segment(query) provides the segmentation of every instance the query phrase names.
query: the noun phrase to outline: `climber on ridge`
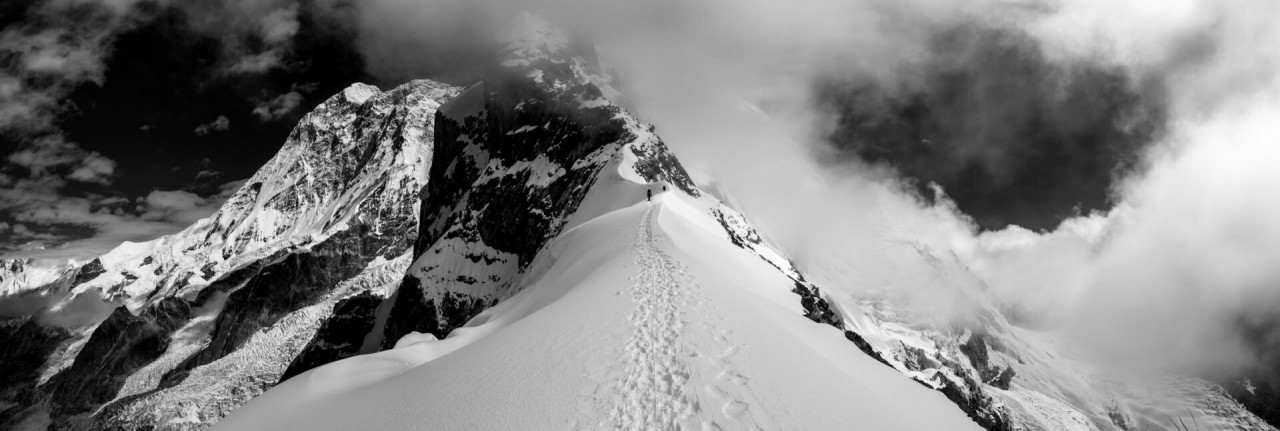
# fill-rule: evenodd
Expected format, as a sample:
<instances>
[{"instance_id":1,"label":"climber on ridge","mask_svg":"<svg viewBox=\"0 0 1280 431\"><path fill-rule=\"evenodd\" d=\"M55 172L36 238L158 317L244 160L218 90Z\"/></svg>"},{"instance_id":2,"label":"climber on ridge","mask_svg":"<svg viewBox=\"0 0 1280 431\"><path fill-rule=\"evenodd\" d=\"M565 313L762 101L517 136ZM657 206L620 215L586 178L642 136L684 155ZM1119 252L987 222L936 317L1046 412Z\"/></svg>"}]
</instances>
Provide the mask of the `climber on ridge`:
<instances>
[{"instance_id":1,"label":"climber on ridge","mask_svg":"<svg viewBox=\"0 0 1280 431\"><path fill-rule=\"evenodd\" d=\"M646 189L646 201L651 201L652 194L652 190L648 189Z\"/></svg>"}]
</instances>

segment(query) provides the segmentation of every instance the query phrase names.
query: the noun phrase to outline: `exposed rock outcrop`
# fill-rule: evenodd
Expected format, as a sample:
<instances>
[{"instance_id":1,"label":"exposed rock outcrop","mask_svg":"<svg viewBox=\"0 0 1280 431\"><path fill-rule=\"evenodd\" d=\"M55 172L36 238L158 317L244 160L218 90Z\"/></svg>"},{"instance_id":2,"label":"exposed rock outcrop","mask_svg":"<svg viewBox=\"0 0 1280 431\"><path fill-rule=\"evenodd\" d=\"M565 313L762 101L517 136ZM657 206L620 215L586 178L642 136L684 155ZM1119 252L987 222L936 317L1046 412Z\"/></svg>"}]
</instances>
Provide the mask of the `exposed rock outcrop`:
<instances>
[{"instance_id":1,"label":"exposed rock outcrop","mask_svg":"<svg viewBox=\"0 0 1280 431\"><path fill-rule=\"evenodd\" d=\"M540 249L566 226L605 165L626 158L644 182L669 184L693 195L699 194L681 166L651 130L604 96L611 79L600 74L592 45L531 15L525 15L499 40L500 58L481 80L438 111L434 162L423 194L422 223L414 250L415 260L400 289L383 335L383 347L393 347L399 338L411 332L430 333L441 339L479 312L514 293L516 276L526 269Z\"/></svg>"}]
</instances>

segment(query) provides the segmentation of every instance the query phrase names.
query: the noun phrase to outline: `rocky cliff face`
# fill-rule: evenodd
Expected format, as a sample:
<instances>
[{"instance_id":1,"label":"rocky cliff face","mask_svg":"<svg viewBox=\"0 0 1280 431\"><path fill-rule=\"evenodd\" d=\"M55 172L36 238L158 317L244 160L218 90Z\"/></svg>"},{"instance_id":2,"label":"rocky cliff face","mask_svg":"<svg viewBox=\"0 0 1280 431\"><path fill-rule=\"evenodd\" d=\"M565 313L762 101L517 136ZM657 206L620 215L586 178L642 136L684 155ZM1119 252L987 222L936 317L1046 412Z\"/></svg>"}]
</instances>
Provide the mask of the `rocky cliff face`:
<instances>
[{"instance_id":1,"label":"rocky cliff face","mask_svg":"<svg viewBox=\"0 0 1280 431\"><path fill-rule=\"evenodd\" d=\"M418 197L429 169L436 108L459 92L455 87L417 80L388 92L357 83L325 102L302 120L276 157L259 170L216 214L177 234L144 243L128 243L81 267L69 270L32 292L65 292L66 296L33 315L3 321L0 332L8 347L2 362L18 372L6 373L0 415L3 426L66 429L203 428L282 379L322 363L357 354L375 319L375 305L389 295L404 273L418 225ZM67 325L59 316L72 312L72 303L95 299L109 311L99 318Z\"/></svg>"},{"instance_id":2,"label":"rocky cliff face","mask_svg":"<svg viewBox=\"0 0 1280 431\"><path fill-rule=\"evenodd\" d=\"M627 159L643 183L666 183L695 195L699 193L674 157L654 134L628 113L603 96L611 83L600 74L592 46L532 15L525 15L499 40L501 58L483 78L437 112L436 155L423 197L421 224L413 261L382 332L383 347L392 347L399 338L410 332L431 333L440 339L484 309L515 293L513 283L542 247L566 226L606 165Z\"/></svg>"}]
</instances>

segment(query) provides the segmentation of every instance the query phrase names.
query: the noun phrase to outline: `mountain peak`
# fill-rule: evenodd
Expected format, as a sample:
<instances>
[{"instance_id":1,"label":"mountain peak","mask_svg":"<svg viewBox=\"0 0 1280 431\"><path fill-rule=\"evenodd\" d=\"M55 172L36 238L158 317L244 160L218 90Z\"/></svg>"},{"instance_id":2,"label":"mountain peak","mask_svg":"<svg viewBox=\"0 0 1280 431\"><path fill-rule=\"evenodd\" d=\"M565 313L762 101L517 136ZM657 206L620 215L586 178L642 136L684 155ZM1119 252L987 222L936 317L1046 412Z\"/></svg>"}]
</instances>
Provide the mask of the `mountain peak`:
<instances>
[{"instance_id":1,"label":"mountain peak","mask_svg":"<svg viewBox=\"0 0 1280 431\"><path fill-rule=\"evenodd\" d=\"M356 104L362 104L374 96L382 92L376 87L362 83L354 83L343 90L341 94L347 100Z\"/></svg>"},{"instance_id":2,"label":"mountain peak","mask_svg":"<svg viewBox=\"0 0 1280 431\"><path fill-rule=\"evenodd\" d=\"M569 48L573 35L566 29L552 23L540 16L531 12L525 11L516 16L497 37L496 41L503 46L504 51L509 51L517 55L554 55L560 53Z\"/></svg>"},{"instance_id":3,"label":"mountain peak","mask_svg":"<svg viewBox=\"0 0 1280 431\"><path fill-rule=\"evenodd\" d=\"M610 79L602 74L594 46L587 37L566 28L555 25L538 15L528 12L523 12L512 20L509 24L496 38L499 62L489 72L490 77L500 77L505 79L511 75L530 77L540 86L556 89L562 89L581 84L591 83L601 88L609 87Z\"/></svg>"}]
</instances>

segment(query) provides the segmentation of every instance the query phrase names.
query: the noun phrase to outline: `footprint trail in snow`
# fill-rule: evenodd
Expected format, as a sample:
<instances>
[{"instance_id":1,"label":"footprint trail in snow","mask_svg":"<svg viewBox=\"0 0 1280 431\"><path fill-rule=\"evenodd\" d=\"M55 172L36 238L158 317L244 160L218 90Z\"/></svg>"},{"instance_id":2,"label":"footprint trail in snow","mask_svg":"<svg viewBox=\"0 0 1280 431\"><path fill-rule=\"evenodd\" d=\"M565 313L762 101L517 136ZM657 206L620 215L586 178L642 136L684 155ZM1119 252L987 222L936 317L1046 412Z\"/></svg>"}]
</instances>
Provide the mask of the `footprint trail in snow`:
<instances>
[{"instance_id":1,"label":"footprint trail in snow","mask_svg":"<svg viewBox=\"0 0 1280 431\"><path fill-rule=\"evenodd\" d=\"M752 417L748 379L733 366L732 359L740 348L729 331L719 327L713 304L702 294L685 267L656 246L651 221L655 206L650 204L639 223L635 248L638 273L630 293L636 306L629 318L634 328L625 346L625 369L617 386L609 421L615 429L632 430L721 429L721 424L732 425L736 428L758 428L759 424ZM697 388L690 388L690 380L700 382ZM687 327L697 331L686 335ZM695 322L686 322L685 317L692 317ZM680 306L689 306L691 310L682 310ZM686 316L686 311L693 312L695 316Z\"/></svg>"},{"instance_id":2,"label":"footprint trail in snow","mask_svg":"<svg viewBox=\"0 0 1280 431\"><path fill-rule=\"evenodd\" d=\"M627 363L625 374L619 385L620 395L609 417L616 428L626 430L679 429L683 419L691 415L695 408L684 386L690 374L677 358L681 350L679 338L683 327L678 306L680 287L671 270L674 262L654 247L650 222L653 205L645 211L638 230L636 246L636 261L640 271L631 292L636 307L630 317L635 329L625 347Z\"/></svg>"}]
</instances>

